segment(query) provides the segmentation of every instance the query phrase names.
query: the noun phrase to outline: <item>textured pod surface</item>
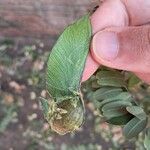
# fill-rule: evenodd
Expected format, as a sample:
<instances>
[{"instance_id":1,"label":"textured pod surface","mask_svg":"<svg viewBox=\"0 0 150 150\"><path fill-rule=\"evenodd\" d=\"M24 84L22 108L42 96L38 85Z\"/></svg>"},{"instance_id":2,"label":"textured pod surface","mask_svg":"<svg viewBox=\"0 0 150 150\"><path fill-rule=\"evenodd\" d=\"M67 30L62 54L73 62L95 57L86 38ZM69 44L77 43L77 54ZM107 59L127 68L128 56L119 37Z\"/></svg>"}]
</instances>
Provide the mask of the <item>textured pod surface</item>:
<instances>
[{"instance_id":1,"label":"textured pod surface","mask_svg":"<svg viewBox=\"0 0 150 150\"><path fill-rule=\"evenodd\" d=\"M87 55L88 55L90 42L92 33L91 32L91 26L90 22L89 15L86 15L73 24L67 27L57 41L53 48L48 60L47 66L46 81L47 90L49 94L51 101L46 101L42 102L43 111L48 122L53 130L62 135L75 130L81 126L83 122L84 118L84 105L80 91L80 83Z\"/></svg>"},{"instance_id":2,"label":"textured pod surface","mask_svg":"<svg viewBox=\"0 0 150 150\"><path fill-rule=\"evenodd\" d=\"M80 102L82 101L78 101L76 105L77 106L72 105L71 101L66 100L64 101L59 104L58 103L58 108L65 110L66 110L66 113L62 114L61 116L55 117L53 121L51 123L51 125L50 123L52 129L58 133L62 135L66 134L67 132L71 132L77 129L82 125L84 116L83 109L84 109L82 104Z\"/></svg>"}]
</instances>

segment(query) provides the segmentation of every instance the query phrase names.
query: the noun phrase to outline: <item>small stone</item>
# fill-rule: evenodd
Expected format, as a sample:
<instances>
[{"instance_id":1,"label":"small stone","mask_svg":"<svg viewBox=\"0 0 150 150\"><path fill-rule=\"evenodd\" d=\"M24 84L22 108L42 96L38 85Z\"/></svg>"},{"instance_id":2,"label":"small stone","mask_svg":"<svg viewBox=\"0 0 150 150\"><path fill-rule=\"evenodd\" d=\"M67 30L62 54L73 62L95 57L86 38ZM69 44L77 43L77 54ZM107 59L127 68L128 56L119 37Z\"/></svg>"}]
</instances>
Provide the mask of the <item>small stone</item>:
<instances>
[{"instance_id":1,"label":"small stone","mask_svg":"<svg viewBox=\"0 0 150 150\"><path fill-rule=\"evenodd\" d=\"M46 90L42 90L41 95L41 96L45 98L46 96Z\"/></svg>"},{"instance_id":2,"label":"small stone","mask_svg":"<svg viewBox=\"0 0 150 150\"><path fill-rule=\"evenodd\" d=\"M18 93L21 93L23 89L24 90L25 89L25 85L21 85L15 81L11 81L9 84L10 87L14 89L16 89L14 90Z\"/></svg>"},{"instance_id":3,"label":"small stone","mask_svg":"<svg viewBox=\"0 0 150 150\"><path fill-rule=\"evenodd\" d=\"M35 100L36 98L36 93L34 92L30 92L30 96L31 100Z\"/></svg>"},{"instance_id":4,"label":"small stone","mask_svg":"<svg viewBox=\"0 0 150 150\"><path fill-rule=\"evenodd\" d=\"M37 114L36 113L32 113L34 114L30 115L27 117L29 121L31 121L37 118Z\"/></svg>"},{"instance_id":5,"label":"small stone","mask_svg":"<svg viewBox=\"0 0 150 150\"><path fill-rule=\"evenodd\" d=\"M12 94L8 94L8 93L4 95L4 103L7 105L9 105L13 103L14 102L14 98Z\"/></svg>"},{"instance_id":6,"label":"small stone","mask_svg":"<svg viewBox=\"0 0 150 150\"><path fill-rule=\"evenodd\" d=\"M32 106L33 109L37 109L38 107L38 106L35 102Z\"/></svg>"}]
</instances>

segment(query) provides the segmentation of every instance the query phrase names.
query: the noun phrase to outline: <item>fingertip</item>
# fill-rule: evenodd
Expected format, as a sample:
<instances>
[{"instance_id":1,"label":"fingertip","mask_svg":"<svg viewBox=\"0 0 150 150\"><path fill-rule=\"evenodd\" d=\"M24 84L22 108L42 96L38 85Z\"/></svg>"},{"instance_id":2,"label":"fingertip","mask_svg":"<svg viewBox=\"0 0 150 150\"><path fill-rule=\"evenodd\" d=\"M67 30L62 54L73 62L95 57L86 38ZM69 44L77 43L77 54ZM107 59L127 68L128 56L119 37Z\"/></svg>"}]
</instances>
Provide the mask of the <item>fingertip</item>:
<instances>
[{"instance_id":1,"label":"fingertip","mask_svg":"<svg viewBox=\"0 0 150 150\"><path fill-rule=\"evenodd\" d=\"M87 57L86 64L85 62L85 67L83 73L81 82L83 82L89 79L91 75L92 76L93 75L95 71L99 68L100 65L94 60L93 59L90 53L89 53Z\"/></svg>"},{"instance_id":2,"label":"fingertip","mask_svg":"<svg viewBox=\"0 0 150 150\"><path fill-rule=\"evenodd\" d=\"M150 73L135 73L138 77L148 84L150 84Z\"/></svg>"},{"instance_id":3,"label":"fingertip","mask_svg":"<svg viewBox=\"0 0 150 150\"><path fill-rule=\"evenodd\" d=\"M91 17L91 21L93 33L94 34L99 31L111 26L125 26L129 25L129 19L127 11L125 5L119 0L105 0L100 6L93 14Z\"/></svg>"}]
</instances>

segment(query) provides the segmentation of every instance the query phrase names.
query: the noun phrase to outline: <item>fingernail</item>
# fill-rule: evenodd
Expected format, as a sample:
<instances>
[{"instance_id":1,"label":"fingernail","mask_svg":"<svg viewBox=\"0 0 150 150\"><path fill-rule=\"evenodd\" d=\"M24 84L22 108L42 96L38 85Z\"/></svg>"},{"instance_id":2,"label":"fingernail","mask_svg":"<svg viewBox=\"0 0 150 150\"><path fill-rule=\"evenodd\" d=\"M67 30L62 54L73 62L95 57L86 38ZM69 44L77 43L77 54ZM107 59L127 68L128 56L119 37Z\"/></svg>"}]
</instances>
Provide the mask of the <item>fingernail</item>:
<instances>
[{"instance_id":1,"label":"fingernail","mask_svg":"<svg viewBox=\"0 0 150 150\"><path fill-rule=\"evenodd\" d=\"M105 32L100 32L96 34L93 38L93 51L95 56L99 58L97 59L102 59L110 61L115 59L117 57L119 49L119 44L117 34L113 32L103 31Z\"/></svg>"}]
</instances>

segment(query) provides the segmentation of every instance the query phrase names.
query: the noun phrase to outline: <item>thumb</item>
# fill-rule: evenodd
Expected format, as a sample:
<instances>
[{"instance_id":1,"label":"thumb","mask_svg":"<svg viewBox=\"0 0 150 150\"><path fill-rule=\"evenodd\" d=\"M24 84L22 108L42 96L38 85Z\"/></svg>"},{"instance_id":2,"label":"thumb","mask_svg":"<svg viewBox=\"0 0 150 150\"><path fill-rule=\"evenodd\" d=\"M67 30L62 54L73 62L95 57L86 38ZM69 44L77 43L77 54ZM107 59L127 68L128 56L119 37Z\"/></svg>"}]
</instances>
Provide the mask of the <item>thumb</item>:
<instances>
[{"instance_id":1,"label":"thumb","mask_svg":"<svg viewBox=\"0 0 150 150\"><path fill-rule=\"evenodd\" d=\"M110 28L106 29L95 34L92 41L92 47L91 52L93 59L97 61L100 64L102 64L106 66L118 69L131 71L133 72L150 73L150 25L145 26L133 27L125 27L117 28L119 27Z\"/></svg>"}]
</instances>

